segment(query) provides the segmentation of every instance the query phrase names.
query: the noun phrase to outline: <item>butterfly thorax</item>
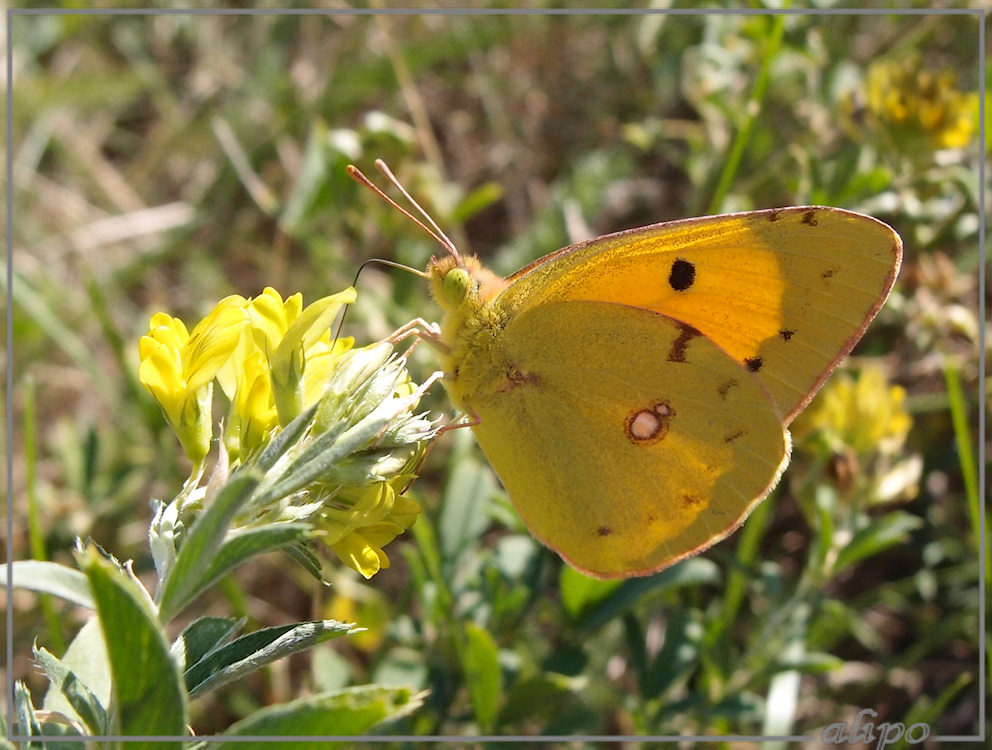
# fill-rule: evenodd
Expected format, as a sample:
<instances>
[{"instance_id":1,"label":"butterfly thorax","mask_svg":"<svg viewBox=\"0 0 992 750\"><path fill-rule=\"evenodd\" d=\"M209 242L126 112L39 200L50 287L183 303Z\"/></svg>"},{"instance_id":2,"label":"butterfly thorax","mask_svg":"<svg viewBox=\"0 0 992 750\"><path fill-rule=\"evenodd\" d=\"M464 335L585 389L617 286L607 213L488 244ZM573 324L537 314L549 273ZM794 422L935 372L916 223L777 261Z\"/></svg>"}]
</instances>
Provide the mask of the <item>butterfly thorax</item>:
<instances>
[{"instance_id":1,"label":"butterfly thorax","mask_svg":"<svg viewBox=\"0 0 992 750\"><path fill-rule=\"evenodd\" d=\"M499 335L507 320L507 311L495 302L500 292L508 286L507 280L484 268L476 257L457 259L451 256L431 260L427 270L430 276L432 294L445 313L441 325L441 347L439 354L445 375L444 382L454 401L462 408L466 407L465 396L480 385L473 373L489 371L500 358Z\"/></svg>"}]
</instances>

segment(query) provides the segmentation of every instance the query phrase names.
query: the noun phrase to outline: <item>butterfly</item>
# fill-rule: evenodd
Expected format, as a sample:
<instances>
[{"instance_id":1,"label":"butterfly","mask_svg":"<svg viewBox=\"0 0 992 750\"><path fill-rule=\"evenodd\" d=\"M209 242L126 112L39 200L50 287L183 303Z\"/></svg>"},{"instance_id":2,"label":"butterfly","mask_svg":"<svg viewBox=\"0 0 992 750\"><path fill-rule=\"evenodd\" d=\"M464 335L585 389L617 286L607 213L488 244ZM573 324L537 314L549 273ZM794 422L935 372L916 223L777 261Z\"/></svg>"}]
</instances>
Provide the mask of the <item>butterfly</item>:
<instances>
[{"instance_id":1,"label":"butterfly","mask_svg":"<svg viewBox=\"0 0 992 750\"><path fill-rule=\"evenodd\" d=\"M790 459L789 425L861 337L891 291L901 263L902 244L897 232L877 219L838 208L808 206L755 211L666 222L597 237L553 252L505 279L483 267L476 257L463 257L427 216L448 253L431 259L426 272L433 295L445 313L439 328L423 329L423 337L437 349L449 398L469 419L474 434L529 531L576 569L594 577L617 578L650 574L705 549L732 533L777 483ZM376 164L402 190L383 163Z\"/></svg>"}]
</instances>

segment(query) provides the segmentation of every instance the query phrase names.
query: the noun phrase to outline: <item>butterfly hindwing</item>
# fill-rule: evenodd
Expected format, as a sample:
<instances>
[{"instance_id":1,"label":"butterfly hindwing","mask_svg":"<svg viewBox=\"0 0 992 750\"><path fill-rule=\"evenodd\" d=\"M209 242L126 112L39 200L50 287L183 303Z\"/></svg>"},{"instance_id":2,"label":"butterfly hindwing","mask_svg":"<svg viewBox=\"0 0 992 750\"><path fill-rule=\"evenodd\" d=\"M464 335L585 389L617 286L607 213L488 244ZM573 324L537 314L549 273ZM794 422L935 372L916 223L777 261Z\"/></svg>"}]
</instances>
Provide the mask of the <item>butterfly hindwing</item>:
<instances>
[{"instance_id":1,"label":"butterfly hindwing","mask_svg":"<svg viewBox=\"0 0 992 750\"><path fill-rule=\"evenodd\" d=\"M501 332L498 346L470 346L448 388L480 421L473 430L529 529L576 567L591 574L606 577L650 572L711 544L732 531L775 482L788 458L788 439L773 404L758 378L693 328L652 311L606 302L564 301L538 305L512 318Z\"/></svg>"}]
</instances>

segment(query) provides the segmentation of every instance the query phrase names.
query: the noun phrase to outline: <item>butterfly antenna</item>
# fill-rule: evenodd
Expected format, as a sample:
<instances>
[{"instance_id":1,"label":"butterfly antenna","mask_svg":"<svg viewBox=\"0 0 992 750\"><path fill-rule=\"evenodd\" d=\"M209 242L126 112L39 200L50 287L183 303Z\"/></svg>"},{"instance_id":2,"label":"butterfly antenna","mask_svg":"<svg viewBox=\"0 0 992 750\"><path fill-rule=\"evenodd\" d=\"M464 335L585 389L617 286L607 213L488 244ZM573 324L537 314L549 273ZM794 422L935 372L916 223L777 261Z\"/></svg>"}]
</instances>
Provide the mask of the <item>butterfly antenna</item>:
<instances>
[{"instance_id":1,"label":"butterfly antenna","mask_svg":"<svg viewBox=\"0 0 992 750\"><path fill-rule=\"evenodd\" d=\"M443 241L442 243L445 247L455 258L459 258L457 249L454 243L443 231L428 212L421 206L405 188L392 172L386 163L381 159L376 159L374 163L377 168L401 193L420 213L426 220L430 226Z\"/></svg>"},{"instance_id":2,"label":"butterfly antenna","mask_svg":"<svg viewBox=\"0 0 992 750\"><path fill-rule=\"evenodd\" d=\"M402 185L388 167L382 159L377 159L374 164L386 177L417 210L426 220L426 224L400 205L386 194L355 166L350 164L346 168L346 172L352 179L375 192L380 198L418 225L436 241L461 264L461 259L456 247L452 241L440 228L425 209L416 201Z\"/></svg>"},{"instance_id":3,"label":"butterfly antenna","mask_svg":"<svg viewBox=\"0 0 992 750\"><path fill-rule=\"evenodd\" d=\"M361 264L358 270L351 286L357 288L359 278L363 270L368 266L372 264L377 264L386 266L409 272L423 278L430 278L428 274L418 269L393 261L382 259L373 258L365 261ZM349 307L345 305L332 343L337 341L340 336L341 332Z\"/></svg>"}]
</instances>

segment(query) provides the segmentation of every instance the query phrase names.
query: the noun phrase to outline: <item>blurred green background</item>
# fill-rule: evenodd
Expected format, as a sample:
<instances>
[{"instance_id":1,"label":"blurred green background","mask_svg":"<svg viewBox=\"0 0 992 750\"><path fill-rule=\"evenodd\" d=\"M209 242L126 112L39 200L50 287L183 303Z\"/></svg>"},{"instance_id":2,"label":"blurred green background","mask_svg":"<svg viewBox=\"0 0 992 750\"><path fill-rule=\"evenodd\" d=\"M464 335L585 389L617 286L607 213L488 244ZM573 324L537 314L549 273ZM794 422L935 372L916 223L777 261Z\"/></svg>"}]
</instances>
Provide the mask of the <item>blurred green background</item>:
<instances>
[{"instance_id":1,"label":"blurred green background","mask_svg":"<svg viewBox=\"0 0 992 750\"><path fill-rule=\"evenodd\" d=\"M192 706L196 733L210 735L255 708L318 689L377 681L431 690L425 708L395 730L413 734L811 734L871 707L882 721L926 722L934 735L974 735L982 712L978 697L979 501L975 460L989 454L978 441L979 159L985 151L978 124L979 18L974 15L745 15L328 15L313 16L17 15L12 20L13 128L13 421L13 555L70 562L74 537L89 537L149 575L147 498L174 496L189 469L157 406L137 382L137 342L156 310L194 322L224 295L302 291L306 302L348 286L362 261L377 256L421 268L438 248L410 222L346 177L343 166L383 158L459 246L503 274L573 241L615 230L694 215L800 204L833 205L876 215L903 235L907 254L896 290L844 370L873 364L885 377L865 384L849 425L807 420L785 480L740 531L702 556L645 579L608 584L578 576L527 535L466 429L441 436L411 493L426 509L415 528L387 549L394 565L368 582L342 572L326 591L279 555L237 572L196 609L272 624L319 616L355 620L369 632L272 666L259 677ZM413 317L437 318L421 278L374 267L364 272L344 329L361 344L377 340ZM59 654L86 614L20 592L14 599L14 661L6 672L44 690L29 660L32 639ZM844 436L891 423L895 437L866 449L844 443ZM412 370L423 379L436 367L426 346L417 349ZM439 387L430 402L436 413L452 414Z\"/></svg>"}]
</instances>

